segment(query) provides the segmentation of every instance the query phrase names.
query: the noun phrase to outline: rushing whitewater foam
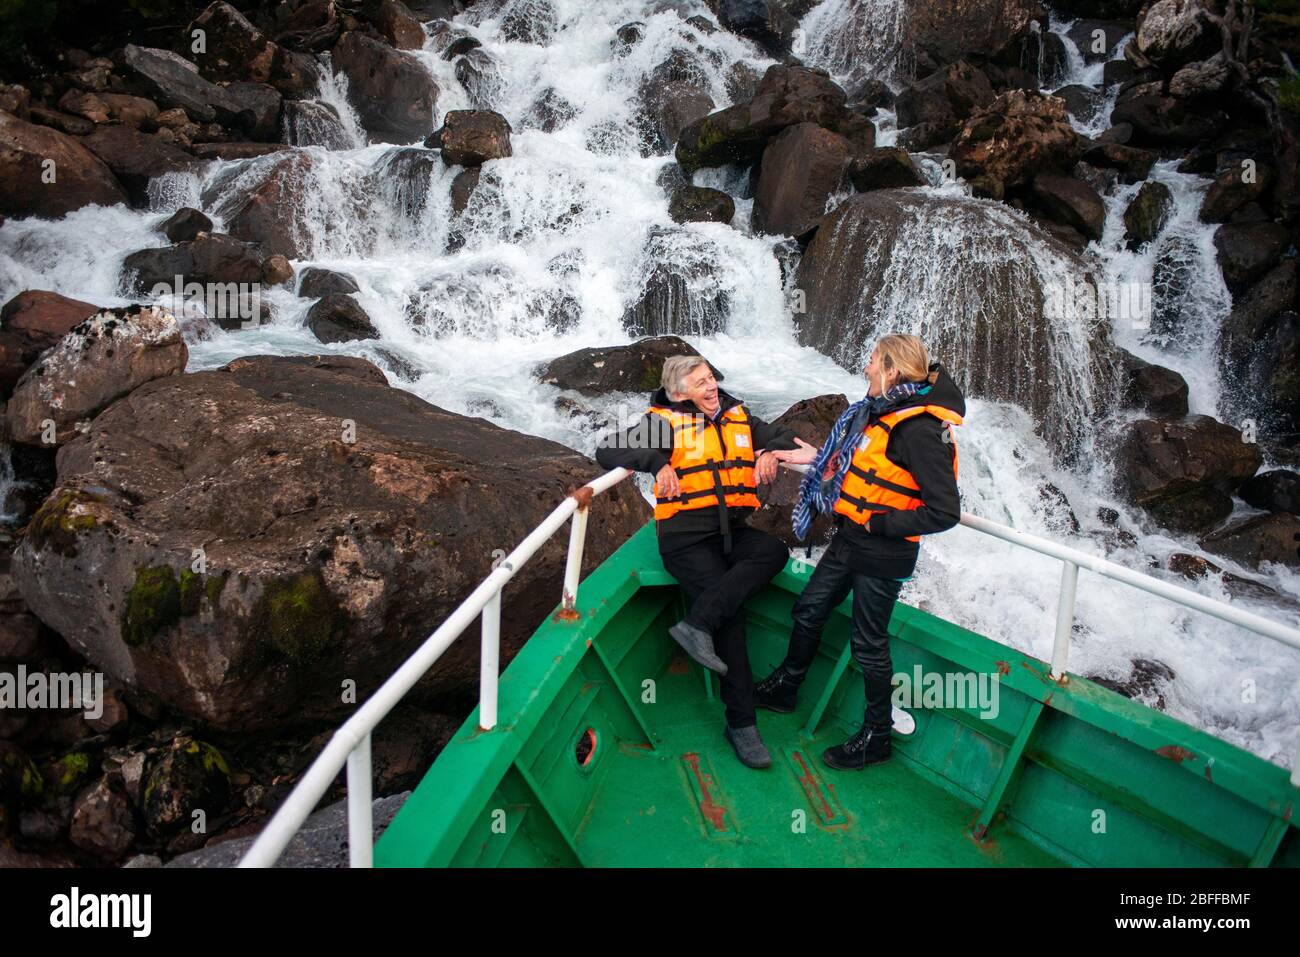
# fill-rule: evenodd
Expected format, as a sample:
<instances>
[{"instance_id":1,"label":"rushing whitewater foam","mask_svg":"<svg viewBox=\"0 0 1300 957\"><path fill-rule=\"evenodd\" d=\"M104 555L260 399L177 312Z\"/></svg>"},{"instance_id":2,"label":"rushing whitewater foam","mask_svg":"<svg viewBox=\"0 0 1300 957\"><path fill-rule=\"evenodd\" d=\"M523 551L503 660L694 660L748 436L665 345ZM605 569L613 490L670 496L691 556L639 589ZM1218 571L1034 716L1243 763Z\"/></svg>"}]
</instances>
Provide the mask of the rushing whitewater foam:
<instances>
[{"instance_id":1,"label":"rushing whitewater foam","mask_svg":"<svg viewBox=\"0 0 1300 957\"><path fill-rule=\"evenodd\" d=\"M866 79L875 78L895 82L902 67L900 63L906 8L905 0L823 0L806 15L801 24L802 34L793 51L807 63L822 68L851 86Z\"/></svg>"},{"instance_id":2,"label":"rushing whitewater foam","mask_svg":"<svg viewBox=\"0 0 1300 957\"><path fill-rule=\"evenodd\" d=\"M340 83L327 73L319 98L336 109L356 148L299 150L307 165L295 182L292 224L304 247L295 267L321 266L353 275L380 339L322 345L302 325L310 304L283 288L265 292L274 320L236 333L188 325L192 369L214 368L242 355L334 352L367 357L389 370L393 382L438 405L591 452L603 431L644 408L645 395L582 399L536 381L537 364L579 348L628 342L635 334L622 321L659 265L674 265L689 299L724 302L687 338L726 373L725 385L769 419L809 395L863 393L863 378L798 343L777 254L791 258L779 237L753 236L747 228L752 201L738 199L734 225L672 223L658 179L670 157L641 156L640 94L663 62L696 79L720 108L730 103L729 70L737 61L761 72L772 63L750 44L723 32L705 34L683 20L709 11L702 3L669 4L559 0L551 39L546 45L502 37L507 9L479 4L452 25L483 42L466 90L435 38L417 56L441 87L437 112L489 104L511 121L514 156L486 164L466 212L453 221L449 192L458 171L424 150L367 145ZM1289 764L1299 712L1300 655L1270 642L1082 572L1072 671L1125 678L1134 657L1163 661L1177 674L1164 696L1170 712L1281 764ZM1114 506L1133 543L1111 542L1107 557L1146 571L1195 543L1144 531L1141 515L1115 503L1103 463L1067 472L1056 467L1027 414L1009 405L974 400L960 435L964 508L990 518L1099 552L1112 532L1097 515L1098 506ZM166 214L203 198L221 228L248 190L288 158L275 156L210 166L201 176L172 176L154 184L151 211L85 208L57 222L11 221L0 231L0 301L26 289L50 289L106 306L126 303L119 285L121 261L136 249L166 244L156 228ZM1050 654L1060 563L961 528L930 540L904 597L954 621L1043 658ZM1186 237L1200 282L1184 293L1188 320L1169 341L1116 327L1117 342L1188 377L1194 410L1214 411L1218 385L1209 356L1217 323L1227 306L1206 227L1194 221L1201 181L1160 165L1152 175L1174 190L1176 210L1165 235ZM847 81L891 74L901 2L824 0L803 20L803 56ZM901 295L930 282L934 309L926 335L957 318L943 313L943 271L968 252L977 223L948 225L947 261L896 262L901 274L882 303L863 303L883 324L905 324ZM1109 197L1106 233L1097 248L1108 278L1142 278L1154 271L1158 251L1126 252L1119 220L1131 188ZM1057 331L1055 375L1075 390L1080 344L1069 326ZM722 186L735 197L746 188L743 171L701 170L694 182ZM1300 575L1271 568L1257 577L1289 596L1300 595ZM645 24L642 40L616 56L615 31L633 20ZM1080 407L1104 416L1113 396L1089 395ZM1293 606L1260 608L1277 619L1300 620ZM1212 579L1186 585L1222 598L1221 583ZM893 142L892 118L880 112L881 143ZM1255 703L1242 702L1242 681L1256 681ZM1214 561L1244 575L1254 574L1217 557Z\"/></svg>"}]
</instances>

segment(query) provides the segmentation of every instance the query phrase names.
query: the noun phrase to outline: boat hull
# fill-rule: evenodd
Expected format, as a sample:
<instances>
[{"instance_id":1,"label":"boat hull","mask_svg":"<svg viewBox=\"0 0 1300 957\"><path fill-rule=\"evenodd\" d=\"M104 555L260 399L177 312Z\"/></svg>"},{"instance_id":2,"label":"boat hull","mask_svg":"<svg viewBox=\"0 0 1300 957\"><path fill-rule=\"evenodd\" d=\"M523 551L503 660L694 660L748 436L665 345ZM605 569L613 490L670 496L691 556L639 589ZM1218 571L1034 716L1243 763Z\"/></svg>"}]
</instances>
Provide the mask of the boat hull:
<instances>
[{"instance_id":1,"label":"boat hull","mask_svg":"<svg viewBox=\"0 0 1300 957\"><path fill-rule=\"evenodd\" d=\"M1045 663L904 604L897 605L891 624L894 672L907 676L916 731L895 739L891 761L859 772L836 772L821 763L821 751L850 734L862 720L863 682L847 653L849 603L836 609L794 714L759 713L759 727L773 755L773 767L757 771L741 765L725 740L716 680L681 655L666 630L683 612L683 595L661 565L652 526L645 527L581 583L576 619L555 614L540 627L500 678L498 727L482 732L476 711L449 742L375 847L378 866L1108 866L1115 867L1294 866L1300 863L1300 838L1290 816L1297 794L1284 769L1078 676L1054 682ZM760 676L781 660L789 632L789 611L812 569L794 561L747 606L747 631L753 668Z\"/></svg>"}]
</instances>

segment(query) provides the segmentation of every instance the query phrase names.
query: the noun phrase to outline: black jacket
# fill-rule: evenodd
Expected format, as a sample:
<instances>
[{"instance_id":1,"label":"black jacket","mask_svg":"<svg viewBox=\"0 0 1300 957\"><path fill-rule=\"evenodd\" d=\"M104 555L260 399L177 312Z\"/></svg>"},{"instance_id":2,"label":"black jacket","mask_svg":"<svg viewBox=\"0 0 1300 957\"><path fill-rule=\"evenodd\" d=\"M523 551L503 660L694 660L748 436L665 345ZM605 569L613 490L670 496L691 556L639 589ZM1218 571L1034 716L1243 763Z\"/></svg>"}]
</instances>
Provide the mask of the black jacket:
<instances>
[{"instance_id":1,"label":"black jacket","mask_svg":"<svg viewBox=\"0 0 1300 957\"><path fill-rule=\"evenodd\" d=\"M855 570L879 577L906 578L912 574L919 552L919 543L907 541L905 537L943 532L960 521L961 506L959 493L953 470L954 445L946 439L947 429L944 423L930 415L919 415L898 423L892 431L886 448L886 458L910 472L919 486L924 505L918 509L874 514L864 529L853 521L837 516L838 538L841 547L847 547L847 562ZM965 402L961 390L941 366L935 364L930 368L938 375L928 394L906 397L885 410L891 412L919 405L938 405L965 416Z\"/></svg>"},{"instance_id":2,"label":"black jacket","mask_svg":"<svg viewBox=\"0 0 1300 957\"><path fill-rule=\"evenodd\" d=\"M664 417L647 413L629 428L605 437L598 445L595 456L598 464L607 469L619 467L655 474L670 462L673 450L673 429ZM658 524L660 539L673 538L672 548L681 547L712 534L724 533L744 522L755 509L747 507L723 507L684 510ZM764 422L747 409L754 450L790 450L797 447L792 429ZM705 415L692 401L672 401L662 387L653 394L649 404L688 414ZM719 387L719 410L715 419L729 409L741 404L740 400Z\"/></svg>"}]
</instances>

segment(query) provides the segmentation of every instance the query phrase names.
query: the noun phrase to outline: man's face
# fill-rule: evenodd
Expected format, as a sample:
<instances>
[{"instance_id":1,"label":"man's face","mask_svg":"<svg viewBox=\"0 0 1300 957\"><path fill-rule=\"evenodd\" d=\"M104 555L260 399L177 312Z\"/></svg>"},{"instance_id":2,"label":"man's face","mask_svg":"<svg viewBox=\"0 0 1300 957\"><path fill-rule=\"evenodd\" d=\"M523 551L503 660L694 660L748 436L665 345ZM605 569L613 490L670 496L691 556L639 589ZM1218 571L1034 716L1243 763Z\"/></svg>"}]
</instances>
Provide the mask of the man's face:
<instances>
[{"instance_id":1,"label":"man's face","mask_svg":"<svg viewBox=\"0 0 1300 957\"><path fill-rule=\"evenodd\" d=\"M719 402L717 382L708 363L702 363L687 374L684 380L684 391L675 397L678 401L689 400L702 410L710 414L718 408Z\"/></svg>"}]
</instances>

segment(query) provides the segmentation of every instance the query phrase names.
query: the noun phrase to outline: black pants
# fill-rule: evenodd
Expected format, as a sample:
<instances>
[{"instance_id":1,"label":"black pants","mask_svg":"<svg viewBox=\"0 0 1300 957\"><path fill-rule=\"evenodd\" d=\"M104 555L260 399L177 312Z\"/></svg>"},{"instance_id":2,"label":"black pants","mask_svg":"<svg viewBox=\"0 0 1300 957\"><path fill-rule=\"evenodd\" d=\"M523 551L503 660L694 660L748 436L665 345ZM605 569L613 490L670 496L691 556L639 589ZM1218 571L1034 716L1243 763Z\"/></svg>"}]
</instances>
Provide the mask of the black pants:
<instances>
[{"instance_id":1,"label":"black pants","mask_svg":"<svg viewBox=\"0 0 1300 957\"><path fill-rule=\"evenodd\" d=\"M892 664L889 645L888 625L902 582L894 579L877 577L852 570L846 562L845 545L838 534L822 557L792 610L793 624L790 645L783 666L790 673L802 678L814 660L826 620L852 589L853 595L850 641L851 653L864 674L866 698L865 726L883 731L891 726Z\"/></svg>"},{"instance_id":2,"label":"black pants","mask_svg":"<svg viewBox=\"0 0 1300 957\"><path fill-rule=\"evenodd\" d=\"M773 578L784 567L789 555L788 548L780 540L746 525L731 528L731 552L724 555L721 534L695 541L683 548L674 548L670 537L660 540L661 554L665 569L676 578L692 603L687 618L689 623L712 633L717 654L728 667L727 675L721 677L721 697L725 707L727 724L735 729L756 724L753 691L754 684L747 649L743 606L746 601Z\"/></svg>"}]
</instances>

